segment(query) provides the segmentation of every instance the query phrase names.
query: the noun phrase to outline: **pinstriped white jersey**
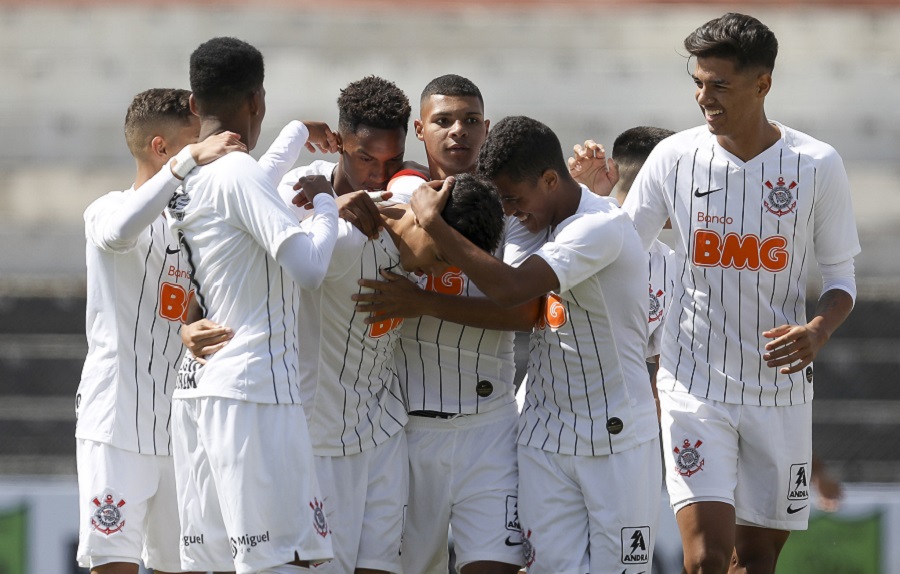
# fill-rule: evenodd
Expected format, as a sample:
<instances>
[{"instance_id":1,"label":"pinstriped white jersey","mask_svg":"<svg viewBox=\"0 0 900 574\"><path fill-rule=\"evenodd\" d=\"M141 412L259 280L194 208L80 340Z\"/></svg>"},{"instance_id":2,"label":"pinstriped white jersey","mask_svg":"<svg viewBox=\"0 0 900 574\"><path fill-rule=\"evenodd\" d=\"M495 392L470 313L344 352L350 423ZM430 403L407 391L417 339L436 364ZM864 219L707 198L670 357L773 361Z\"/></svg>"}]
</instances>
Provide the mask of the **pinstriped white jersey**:
<instances>
[{"instance_id":1,"label":"pinstriped white jersey","mask_svg":"<svg viewBox=\"0 0 900 574\"><path fill-rule=\"evenodd\" d=\"M660 143L651 154L634 183L624 206L647 246L654 239L668 216L679 238L676 248L677 282L664 333L658 388L681 390L726 403L774 406L808 402L813 396L813 366L789 376L765 365L763 332L784 324L802 325L807 322L805 310L806 273L811 258L828 265L849 260L860 251L846 173L839 155L831 146L778 123L782 136L773 146L745 163L722 148L705 126L682 132Z\"/></svg>"},{"instance_id":2,"label":"pinstriped white jersey","mask_svg":"<svg viewBox=\"0 0 900 574\"><path fill-rule=\"evenodd\" d=\"M162 216L140 234L134 243L122 249L111 249L98 235L104 227L104 223L129 192L113 192L94 201L85 211L87 280L87 336L89 348L77 394L78 419L75 436L143 454L169 455L171 446L169 436L171 397L175 384L177 366L183 351L179 330L190 296L189 267Z\"/></svg>"},{"instance_id":3,"label":"pinstriped white jersey","mask_svg":"<svg viewBox=\"0 0 900 574\"><path fill-rule=\"evenodd\" d=\"M399 252L387 230L383 230L377 240L369 240L348 222L339 220L339 235L325 280L316 291L303 291L299 328L300 338L301 385L314 453L319 456L344 456L358 453L380 444L403 429L407 420L394 362L394 350L402 320L390 319L370 325L363 323L369 314L355 311L351 295L363 291L357 282L360 278L379 279L379 269L392 269L399 273Z\"/></svg>"},{"instance_id":4,"label":"pinstriped white jersey","mask_svg":"<svg viewBox=\"0 0 900 574\"><path fill-rule=\"evenodd\" d=\"M468 414L485 413L513 402L515 386L514 333L466 326L428 316L404 320L395 356L402 391L409 411L423 410ZM425 276L418 282L422 288L446 294L468 297L484 297L483 293L457 268L451 268L440 277ZM404 203L408 202L412 192L425 179L416 175L406 175L392 181L391 189L394 200Z\"/></svg>"},{"instance_id":5,"label":"pinstriped white jersey","mask_svg":"<svg viewBox=\"0 0 900 574\"><path fill-rule=\"evenodd\" d=\"M647 279L648 256L626 214L611 199L597 196L582 186L582 198L576 214L559 223L536 253L550 265L559 280L560 287L546 296L541 318L532 335L525 404L521 415L518 443L562 454L596 456L623 451L657 437L658 427L645 359L648 317Z\"/></svg>"},{"instance_id":6,"label":"pinstriped white jersey","mask_svg":"<svg viewBox=\"0 0 900 574\"><path fill-rule=\"evenodd\" d=\"M211 164L197 168L185 179L184 194L174 198L167 210L170 226L182 239L182 247L191 265L198 302L210 321L234 328L234 338L201 366L187 353L174 398L216 396L257 403L299 404L296 327L299 288L272 257L285 240L301 231L295 218L272 188L270 177L247 153L231 153ZM315 215L336 218L336 213Z\"/></svg>"},{"instance_id":7,"label":"pinstriped white jersey","mask_svg":"<svg viewBox=\"0 0 900 574\"><path fill-rule=\"evenodd\" d=\"M674 251L658 239L651 246L649 252L649 294L648 339L647 357L648 359L660 354L662 336L664 331L661 327L666 317L672 295L674 291L674 267L673 263Z\"/></svg>"}]
</instances>

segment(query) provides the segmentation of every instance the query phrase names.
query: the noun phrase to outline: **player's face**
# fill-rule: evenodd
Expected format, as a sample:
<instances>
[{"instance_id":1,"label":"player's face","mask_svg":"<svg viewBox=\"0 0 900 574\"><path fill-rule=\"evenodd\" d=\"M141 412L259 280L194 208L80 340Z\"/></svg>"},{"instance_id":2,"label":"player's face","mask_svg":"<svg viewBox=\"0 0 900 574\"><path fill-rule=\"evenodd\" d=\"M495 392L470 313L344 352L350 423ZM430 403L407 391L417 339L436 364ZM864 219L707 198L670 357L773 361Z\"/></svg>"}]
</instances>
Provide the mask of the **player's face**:
<instances>
[{"instance_id":1,"label":"player's face","mask_svg":"<svg viewBox=\"0 0 900 574\"><path fill-rule=\"evenodd\" d=\"M432 95L423 102L421 111L422 119L415 122L416 135L425 145L429 166L433 169L437 168L439 178L474 171L479 151L487 135L489 121L485 120L483 106L476 96L454 96Z\"/></svg>"},{"instance_id":2,"label":"player's face","mask_svg":"<svg viewBox=\"0 0 900 574\"><path fill-rule=\"evenodd\" d=\"M751 67L737 72L734 60L710 57L697 59L695 71L692 75L696 86L695 97L704 115L710 132L717 136L731 138L752 137L753 132L764 119L763 103L771 83L771 75Z\"/></svg>"},{"instance_id":3,"label":"player's face","mask_svg":"<svg viewBox=\"0 0 900 574\"><path fill-rule=\"evenodd\" d=\"M400 258L400 263L404 270L421 275L426 274L434 276L438 276L442 274L449 268L449 264L436 242L422 227L416 225L404 234L403 240L398 247Z\"/></svg>"},{"instance_id":4,"label":"player's face","mask_svg":"<svg viewBox=\"0 0 900 574\"><path fill-rule=\"evenodd\" d=\"M193 115L190 116L189 123L178 128L168 139L166 149L167 160L172 158L176 155L186 146L190 144L197 143L199 139L200 129L199 117Z\"/></svg>"},{"instance_id":5,"label":"player's face","mask_svg":"<svg viewBox=\"0 0 900 574\"><path fill-rule=\"evenodd\" d=\"M392 176L402 168L405 149L406 131L401 128L387 129L360 126L356 133L341 134L341 166L343 173L352 186L352 190L383 190Z\"/></svg>"},{"instance_id":6,"label":"player's face","mask_svg":"<svg viewBox=\"0 0 900 574\"><path fill-rule=\"evenodd\" d=\"M515 217L530 231L535 233L545 229L554 223L553 218L554 211L547 176L548 171L534 182L522 181L515 181L505 175L497 176L493 181L499 192L501 202L506 215Z\"/></svg>"}]
</instances>

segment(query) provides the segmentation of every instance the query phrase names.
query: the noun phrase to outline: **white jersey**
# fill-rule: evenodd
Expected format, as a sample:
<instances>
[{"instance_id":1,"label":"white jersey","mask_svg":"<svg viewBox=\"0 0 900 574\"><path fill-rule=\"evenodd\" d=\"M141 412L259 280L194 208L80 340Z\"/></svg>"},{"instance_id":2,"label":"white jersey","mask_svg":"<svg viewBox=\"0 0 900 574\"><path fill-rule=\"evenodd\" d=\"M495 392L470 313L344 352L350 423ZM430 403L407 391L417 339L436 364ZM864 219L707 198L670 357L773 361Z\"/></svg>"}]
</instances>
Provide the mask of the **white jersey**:
<instances>
[{"instance_id":1,"label":"white jersey","mask_svg":"<svg viewBox=\"0 0 900 574\"><path fill-rule=\"evenodd\" d=\"M674 254L673 250L657 239L651 246L649 252L649 296L648 339L647 358L653 358L660 354L662 334L664 330L660 328L665 319L674 288L675 270L673 262Z\"/></svg>"},{"instance_id":2,"label":"white jersey","mask_svg":"<svg viewBox=\"0 0 900 574\"><path fill-rule=\"evenodd\" d=\"M409 411L426 410L451 413L473 414L488 412L514 402L515 382L514 335L513 331L502 331L470 327L428 316L405 320L400 333L400 340L395 355L401 387ZM426 276L419 282L421 288L445 294L468 297L484 297L483 293L457 268L451 268L439 277ZM399 178L397 187L392 184L392 200L407 204L412 193L425 179L410 175Z\"/></svg>"},{"instance_id":3,"label":"white jersey","mask_svg":"<svg viewBox=\"0 0 900 574\"><path fill-rule=\"evenodd\" d=\"M102 233L108 219L133 189L123 192L112 192L94 201L85 211L87 282L87 336L89 348L76 398L78 414L76 437L95 441L142 454L169 455L171 446L169 433L172 390L175 385L176 369L183 351L179 331L191 294L188 263L171 234L162 215L127 246L111 246L103 238Z\"/></svg>"},{"instance_id":4,"label":"white jersey","mask_svg":"<svg viewBox=\"0 0 900 574\"><path fill-rule=\"evenodd\" d=\"M841 159L831 146L780 124L774 124L783 134L774 145L746 163L723 149L705 125L668 137L655 148L641 170L623 207L632 217L646 247L650 245L669 216L679 239L675 249L678 280L664 334L658 383L659 389L679 390L728 403L774 406L809 402L813 395L813 366L787 376L767 366L762 358L767 341L761 333L784 324L806 324L805 299L807 265L813 255L821 265L848 261L860 251L846 174ZM808 252L810 238L815 249Z\"/></svg>"},{"instance_id":5,"label":"white jersey","mask_svg":"<svg viewBox=\"0 0 900 574\"><path fill-rule=\"evenodd\" d=\"M301 231L295 218L274 191L267 173L247 154L231 153L211 164L197 168L184 181L184 194L174 197L167 211L171 229L179 234L192 269L197 299L207 318L218 324L232 326L234 338L201 367L188 353L180 375L174 398L216 396L261 403L299 404L296 327L297 323L298 288L273 257L283 242ZM318 215L314 218L336 219L336 209Z\"/></svg>"},{"instance_id":6,"label":"white jersey","mask_svg":"<svg viewBox=\"0 0 900 574\"><path fill-rule=\"evenodd\" d=\"M623 451L655 438L659 432L645 359L647 340L648 299L646 295L648 256L627 216L611 199L597 196L582 185L582 197L576 213L548 232L547 242L535 252L550 265L559 280L559 289L546 295L543 311L532 335L525 405L521 416L518 443L561 454L596 456Z\"/></svg>"},{"instance_id":7,"label":"white jersey","mask_svg":"<svg viewBox=\"0 0 900 574\"><path fill-rule=\"evenodd\" d=\"M309 217L314 214L313 210L293 205L292 200L299 193L292 188L298 182L301 177L317 175L325 176L334 186L334 172L337 166L336 163L323 160L317 160L306 166L302 166L289 171L282 177L277 189L279 194L285 203L295 215L301 221Z\"/></svg>"},{"instance_id":8,"label":"white jersey","mask_svg":"<svg viewBox=\"0 0 900 574\"><path fill-rule=\"evenodd\" d=\"M300 340L301 385L314 452L318 456L344 456L358 453L382 443L403 429L407 419L394 363L394 350L402 319L390 319L369 325L363 323L369 314L355 311L351 295L361 292L359 278L380 278L379 269L391 269L399 273L399 252L387 230L383 230L377 240L369 240L348 222L340 220L338 237L326 277L320 288L314 291L304 291L303 304L300 310Z\"/></svg>"}]
</instances>

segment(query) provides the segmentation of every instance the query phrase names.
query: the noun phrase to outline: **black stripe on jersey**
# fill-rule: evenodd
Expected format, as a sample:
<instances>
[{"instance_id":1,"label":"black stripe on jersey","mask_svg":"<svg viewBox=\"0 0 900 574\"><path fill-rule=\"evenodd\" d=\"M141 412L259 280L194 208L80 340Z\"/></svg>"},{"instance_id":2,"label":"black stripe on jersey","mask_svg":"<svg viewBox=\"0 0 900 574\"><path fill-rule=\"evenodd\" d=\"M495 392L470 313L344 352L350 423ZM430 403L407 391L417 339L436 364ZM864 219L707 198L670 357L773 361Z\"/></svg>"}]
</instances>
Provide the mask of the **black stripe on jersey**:
<instances>
[{"instance_id":1,"label":"black stripe on jersey","mask_svg":"<svg viewBox=\"0 0 900 574\"><path fill-rule=\"evenodd\" d=\"M721 284L720 285L720 302L723 314L722 321L723 328L722 331L723 335L722 339L723 343L723 360L722 358L723 372L727 364L727 359L728 339L725 328L728 322L728 318L726 306L724 300L724 294L725 290L724 286L725 272L720 273ZM726 159L725 164L724 201L723 212L727 219L728 209L729 187L730 182L729 178L731 166L730 160ZM723 394L722 402L725 402L728 385L727 376L723 373ZM708 361L710 372L709 378L711 379L711 365ZM738 300L738 306L740 306L740 300Z\"/></svg>"},{"instance_id":2,"label":"black stripe on jersey","mask_svg":"<svg viewBox=\"0 0 900 574\"><path fill-rule=\"evenodd\" d=\"M558 409L559 430L557 440L557 452L559 451L559 447L562 443L561 438L564 425L562 424L561 408L556 398L556 378L555 371L551 368L551 375L552 379L551 386L554 390L554 401ZM563 354L561 362L565 370L565 378L563 384L566 390L570 405L570 412L574 412L574 404L571 395L571 386L569 383L571 379L571 375L568 369L568 365ZM556 338L555 347L562 348L561 336L552 330L548 325L545 332L553 333ZM575 437L575 448L577 452L578 438L576 432ZM577 419L573 419L573 426L577 427ZM569 315L568 304L566 301L566 314ZM548 353L548 359L551 354ZM549 432L547 438L549 440ZM570 322L572 317L569 317Z\"/></svg>"},{"instance_id":3,"label":"black stripe on jersey","mask_svg":"<svg viewBox=\"0 0 900 574\"><path fill-rule=\"evenodd\" d=\"M711 387L711 378L712 374L710 357L711 351L711 340L713 315L712 300L712 288L707 275L707 268L703 267L702 271L704 282L707 286L709 290L707 294L708 301L707 330L706 360L707 368L707 389L704 396L709 398ZM713 164L716 157L716 149L713 145L707 170L707 191L712 189L711 185L713 170ZM706 207L707 213L709 212L710 196L706 195ZM723 210L723 215L727 215L727 202ZM725 223L723 223L723 236L724 230ZM720 273L720 276L725 275Z\"/></svg>"},{"instance_id":4,"label":"black stripe on jersey","mask_svg":"<svg viewBox=\"0 0 900 574\"><path fill-rule=\"evenodd\" d=\"M797 282L795 288L796 295L794 307L794 322L799 324L799 317L805 316L805 306L801 302L801 296L803 292L801 289L801 279L803 275L801 272L797 277ZM810 201L810 207L807 219L806 229L809 230L812 221L814 209L815 191L817 188L817 168L813 167L813 181L812 183L813 197ZM802 247L801 270L805 268L805 262L808 252L808 244L805 240ZM802 390L804 403L807 401L806 394L807 385L803 381L803 373L795 373L802 378L800 382ZM798 153L798 184L800 169L799 170L800 158ZM808 237L809 232L805 233Z\"/></svg>"},{"instance_id":5,"label":"black stripe on jersey","mask_svg":"<svg viewBox=\"0 0 900 574\"><path fill-rule=\"evenodd\" d=\"M774 303L777 281L777 273L772 271L772 282L769 306L773 316L772 321L773 327L778 325L776 310ZM775 406L778 406L778 370L776 367L773 377L773 384L775 388L774 398ZM761 181L767 181L765 174L766 165L764 161L761 166ZM777 217L775 234L780 236L780 230L781 218ZM783 153L783 148L779 153L779 174L783 173L781 163ZM764 237L763 232L764 223L761 216L760 227L760 241ZM761 401L762 387L762 382L760 378L760 399Z\"/></svg>"},{"instance_id":6,"label":"black stripe on jersey","mask_svg":"<svg viewBox=\"0 0 900 574\"><path fill-rule=\"evenodd\" d=\"M442 362L442 352L440 342L441 336L441 332L443 328L444 321L440 319L435 336L435 342L437 357L437 362L439 366ZM440 411L444 412L443 391L443 382L442 369L438 368L437 371ZM424 368L424 360L423 363L423 380L427 375Z\"/></svg>"},{"instance_id":7,"label":"black stripe on jersey","mask_svg":"<svg viewBox=\"0 0 900 574\"><path fill-rule=\"evenodd\" d=\"M602 361L599 360L600 354L594 329L594 322L591 318L591 313L579 303L574 293L570 292L574 304L584 311L586 322L591 334L591 341L593 344L593 356L597 358L597 363L600 370L600 382L603 393L605 415L604 424L610 417L608 399L605 384L605 377L603 369ZM584 382L585 390L585 398L589 415L590 425L590 437L591 455L595 457L596 453L594 445L594 419L590 401L589 384L586 373L581 346L577 337L573 337L576 345L576 349L581 369L581 377ZM607 437L610 453L614 453L611 434L607 431ZM577 427L575 435L576 439L575 452L577 452ZM567 308L567 313L572 320L572 316ZM575 325L573 324L573 334L576 330Z\"/></svg>"},{"instance_id":8,"label":"black stripe on jersey","mask_svg":"<svg viewBox=\"0 0 900 574\"><path fill-rule=\"evenodd\" d=\"M201 316L205 318L208 314L208 309L206 304L204 295L199 282L196 278L197 272L197 268L193 260L193 253L188 241L185 238L183 231L179 230L178 235L179 244L184 249L189 266L191 268L190 281L194 285L196 297L201 310Z\"/></svg>"},{"instance_id":9,"label":"black stripe on jersey","mask_svg":"<svg viewBox=\"0 0 900 574\"><path fill-rule=\"evenodd\" d=\"M272 379L272 387L275 398L275 403L280 405L280 400L278 395L277 382L274 364L275 360L272 350L272 313L269 299L267 296L266 306L266 310L268 329L267 343L270 372ZM266 294L271 293L272 286L270 279L269 257L265 256Z\"/></svg>"},{"instance_id":10,"label":"black stripe on jersey","mask_svg":"<svg viewBox=\"0 0 900 574\"><path fill-rule=\"evenodd\" d=\"M134 365L135 407L135 427L137 443L137 451L141 453L140 439L139 416L140 394L140 387L138 375L138 354L137 341L139 328L143 306L143 300L147 276L147 267L150 256L153 250L154 240L153 225L149 227L150 239L144 262L144 272L141 283L141 290L138 302L136 308L136 318L134 327L133 348L133 353L135 358Z\"/></svg>"},{"instance_id":11,"label":"black stripe on jersey","mask_svg":"<svg viewBox=\"0 0 900 574\"><path fill-rule=\"evenodd\" d=\"M755 333L758 338L761 333L761 306L759 294L760 292L760 281L761 273L757 271L755 274L757 279L755 300L757 305L757 321ZM758 371L756 380L761 383L762 379L762 375L763 361L762 357L763 353L763 345L757 343L757 351L759 355L758 367ZM763 222L764 218L763 214L764 204L761 200L759 203L759 229L756 231L759 237L763 237ZM759 390L758 405L762 406L762 398L763 385L759 383ZM761 173L764 177L764 165Z\"/></svg>"},{"instance_id":12,"label":"black stripe on jersey","mask_svg":"<svg viewBox=\"0 0 900 574\"><path fill-rule=\"evenodd\" d=\"M476 356L475 369L476 375L479 379L476 383L480 381L480 361L483 351L482 346L486 332L486 329L481 329L478 343L476 347ZM475 410L476 414L480 412L480 404L482 401L482 397L476 394ZM461 397L460 399L460 405L461 403ZM498 355L499 360L499 352Z\"/></svg>"},{"instance_id":13,"label":"black stripe on jersey","mask_svg":"<svg viewBox=\"0 0 900 574\"><path fill-rule=\"evenodd\" d=\"M688 237L688 243L690 244L693 233L693 187L696 180L695 173L697 156L700 148L694 150L691 169L691 183L688 189L688 193L690 200L688 213L692 222L689 228L691 232ZM692 303L691 334L690 347L692 354L695 346L696 321L697 311L696 297L691 297ZM688 388L688 393L692 389L696 367L696 360L692 360L692 366ZM694 273L694 265L690 265L689 268L692 285L695 291L697 288L697 282ZM691 250L688 250L688 259L693 258ZM680 362L680 353L679 355L679 364Z\"/></svg>"},{"instance_id":14,"label":"black stripe on jersey","mask_svg":"<svg viewBox=\"0 0 900 574\"><path fill-rule=\"evenodd\" d=\"M343 410L345 416L343 419L343 426L340 435L343 456L347 454L347 445L345 438L348 426L347 415L346 417L349 394L347 386L343 384L343 375L347 368L348 353L351 339L353 322L357 314L355 307L346 328L346 335L344 345L344 353L342 361L342 365L336 383L340 385L344 395ZM357 424L353 424L353 430L357 437L357 444L362 448L362 440L357 428ZM354 382L354 390L357 395L357 405L361 404L362 398ZM365 270L363 264L364 257L360 257L360 271L359 276L362 277ZM357 383L359 379L359 365L357 365ZM357 288L358 295L363 291L361 286ZM362 420L357 417L357 421Z\"/></svg>"},{"instance_id":15,"label":"black stripe on jersey","mask_svg":"<svg viewBox=\"0 0 900 574\"><path fill-rule=\"evenodd\" d=\"M152 409L152 439L153 455L159 454L156 443L156 431L157 423L156 406L157 382L152 370L156 344L155 328L161 301L159 285L161 284L166 265L165 256L163 259L159 274L157 278L156 301L154 307L154 311L150 326L150 349L149 360L147 366L147 372L152 382L151 411ZM151 243L155 242L153 224L150 228L151 239ZM167 328L167 335L169 331Z\"/></svg>"},{"instance_id":16,"label":"black stripe on jersey","mask_svg":"<svg viewBox=\"0 0 900 574\"><path fill-rule=\"evenodd\" d=\"M279 283L282 305L282 319L283 345L282 362L287 382L287 387L291 404L296 404L296 400L293 396L292 387L292 381L297 380L296 375L296 366L293 375L288 367L286 355L289 347L288 336L291 332L296 330L296 321L294 321L292 326L288 322L288 314L286 305L285 288L285 273L283 268L279 264Z\"/></svg>"},{"instance_id":17,"label":"black stripe on jersey","mask_svg":"<svg viewBox=\"0 0 900 574\"><path fill-rule=\"evenodd\" d=\"M747 196L746 192L747 180L746 170L742 170L742 188L741 225L741 236L744 236L744 227L746 212L746 206ZM738 331L738 337L740 341L743 337L742 324L743 313L741 312L742 292L742 283L741 276L742 270L738 270ZM740 364L739 375L741 383L741 397L740 404L743 404L743 400L745 387L745 380L743 371L744 365L744 352L743 345L739 343L739 350Z\"/></svg>"},{"instance_id":18,"label":"black stripe on jersey","mask_svg":"<svg viewBox=\"0 0 900 574\"><path fill-rule=\"evenodd\" d=\"M692 205L692 200L687 215L687 227L688 231L685 249L686 254L680 278L682 293L679 302L680 311L677 323L679 327L676 331L676 343L678 343L678 356L673 374L673 378L677 381L679 368L681 363L682 347L679 341L681 334L681 322L685 313L685 306L683 302L687 295L687 290L685 287L685 276L690 264L692 256L692 247L691 240L693 228ZM673 196L672 200L673 210L677 212L674 208L677 203L677 198L678 182L680 174L681 159L676 161L675 172L675 178L673 188ZM683 228L684 223L679 223L679 228Z\"/></svg>"}]
</instances>

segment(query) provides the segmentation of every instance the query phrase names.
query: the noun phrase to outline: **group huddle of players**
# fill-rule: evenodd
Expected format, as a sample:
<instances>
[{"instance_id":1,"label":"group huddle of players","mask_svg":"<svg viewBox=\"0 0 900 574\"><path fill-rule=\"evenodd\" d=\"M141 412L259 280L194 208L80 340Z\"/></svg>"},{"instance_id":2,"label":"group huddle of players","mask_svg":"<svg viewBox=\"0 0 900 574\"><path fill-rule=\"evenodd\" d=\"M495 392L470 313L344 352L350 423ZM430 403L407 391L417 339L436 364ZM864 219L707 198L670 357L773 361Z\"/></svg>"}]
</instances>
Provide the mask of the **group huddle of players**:
<instances>
[{"instance_id":1,"label":"group huddle of players","mask_svg":"<svg viewBox=\"0 0 900 574\"><path fill-rule=\"evenodd\" d=\"M340 90L337 131L320 122L290 122L257 162L247 152L256 146L265 112L263 56L255 47L234 38L214 38L197 47L190 60L190 90L152 89L135 96L126 116L125 135L138 169L132 188L100 197L85 210L88 278L87 330L89 350L78 392L77 452L81 513L78 563L100 574L135 574L140 562L159 572L448 572L448 531L452 529L457 569L463 573L641 573L651 569L663 474L680 529L686 572L771 572L790 531L807 527L814 357L851 310L855 294L853 259L859 249L846 174L835 149L764 115L777 49L775 35L754 17L730 13L700 26L684 40L705 125L678 133L646 126L625 131L616 140L609 160L603 147L588 139L567 161L552 129L524 115L489 123L481 91L467 78L444 74L425 86L413 130L426 149L427 167L403 161L412 106L392 82L370 75ZM805 314L805 274L813 257L823 272L823 293L811 321ZM514 332L531 331L527 374L516 406ZM295 169L302 149L339 155ZM677 237L674 252L656 238L668 221Z\"/></svg>"}]
</instances>

